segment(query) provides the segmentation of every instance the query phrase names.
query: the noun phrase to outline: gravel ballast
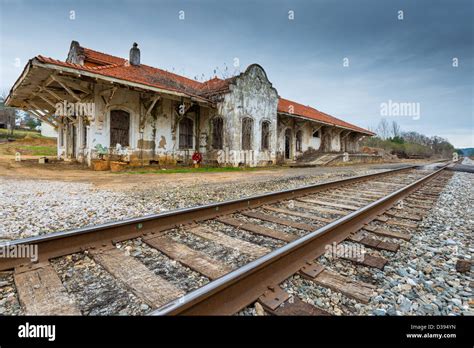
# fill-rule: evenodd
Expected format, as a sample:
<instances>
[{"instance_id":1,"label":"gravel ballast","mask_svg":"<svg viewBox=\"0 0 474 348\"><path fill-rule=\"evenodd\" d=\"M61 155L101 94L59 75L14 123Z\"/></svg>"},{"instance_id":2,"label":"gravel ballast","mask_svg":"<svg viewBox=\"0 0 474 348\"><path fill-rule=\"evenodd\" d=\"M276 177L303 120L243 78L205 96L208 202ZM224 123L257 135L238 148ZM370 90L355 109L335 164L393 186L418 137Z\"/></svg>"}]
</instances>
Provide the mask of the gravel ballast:
<instances>
[{"instance_id":1,"label":"gravel ballast","mask_svg":"<svg viewBox=\"0 0 474 348\"><path fill-rule=\"evenodd\" d=\"M365 305L332 290L317 285L296 275L284 282L283 287L290 293L335 315L474 315L474 305L472 289L473 282L471 272L460 273L456 269L457 260L472 260L473 249L472 244L474 225L473 211L474 203L474 175L465 173L455 173L430 212L423 220L416 230L412 231L412 238L410 242L398 240L400 247L398 253L365 249L372 255L384 257L389 261L383 271L358 265L339 259L329 259L323 256L317 261L326 265L329 269L349 278L375 285L377 293L372 298L369 304ZM255 314L255 308L248 308L243 314Z\"/></svg>"},{"instance_id":2,"label":"gravel ballast","mask_svg":"<svg viewBox=\"0 0 474 348\"><path fill-rule=\"evenodd\" d=\"M149 306L139 299L110 274L86 254L78 253L52 260L51 262L67 291L75 300L83 315L143 315L150 310Z\"/></svg>"}]
</instances>

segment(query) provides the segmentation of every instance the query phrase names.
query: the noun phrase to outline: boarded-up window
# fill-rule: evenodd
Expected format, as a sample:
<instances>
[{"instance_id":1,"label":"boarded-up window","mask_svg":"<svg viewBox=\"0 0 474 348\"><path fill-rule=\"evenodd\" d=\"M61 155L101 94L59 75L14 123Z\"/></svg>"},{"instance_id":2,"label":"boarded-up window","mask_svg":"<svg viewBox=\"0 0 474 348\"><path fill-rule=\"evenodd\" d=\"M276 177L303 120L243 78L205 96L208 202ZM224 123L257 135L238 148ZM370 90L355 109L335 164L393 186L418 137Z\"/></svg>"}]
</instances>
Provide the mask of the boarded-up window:
<instances>
[{"instance_id":1,"label":"boarded-up window","mask_svg":"<svg viewBox=\"0 0 474 348\"><path fill-rule=\"evenodd\" d=\"M223 147L223 120L221 117L217 117L212 120L212 148L215 149L222 149Z\"/></svg>"},{"instance_id":2,"label":"boarded-up window","mask_svg":"<svg viewBox=\"0 0 474 348\"><path fill-rule=\"evenodd\" d=\"M252 141L253 124L253 120L250 118L244 118L242 121L242 150L251 150L252 148Z\"/></svg>"},{"instance_id":3,"label":"boarded-up window","mask_svg":"<svg viewBox=\"0 0 474 348\"><path fill-rule=\"evenodd\" d=\"M130 114L128 112L121 110L112 110L110 114L110 147L113 148L118 144L119 144L123 147L129 146Z\"/></svg>"},{"instance_id":4,"label":"boarded-up window","mask_svg":"<svg viewBox=\"0 0 474 348\"><path fill-rule=\"evenodd\" d=\"M179 122L179 148L182 149L189 149L193 147L193 122L190 118L186 117Z\"/></svg>"},{"instance_id":5,"label":"boarded-up window","mask_svg":"<svg viewBox=\"0 0 474 348\"><path fill-rule=\"evenodd\" d=\"M296 151L302 152L302 132L300 129L296 134Z\"/></svg>"},{"instance_id":6,"label":"boarded-up window","mask_svg":"<svg viewBox=\"0 0 474 348\"><path fill-rule=\"evenodd\" d=\"M262 122L262 127L261 142L261 146L262 150L269 150L270 144L270 122L266 121Z\"/></svg>"}]
</instances>

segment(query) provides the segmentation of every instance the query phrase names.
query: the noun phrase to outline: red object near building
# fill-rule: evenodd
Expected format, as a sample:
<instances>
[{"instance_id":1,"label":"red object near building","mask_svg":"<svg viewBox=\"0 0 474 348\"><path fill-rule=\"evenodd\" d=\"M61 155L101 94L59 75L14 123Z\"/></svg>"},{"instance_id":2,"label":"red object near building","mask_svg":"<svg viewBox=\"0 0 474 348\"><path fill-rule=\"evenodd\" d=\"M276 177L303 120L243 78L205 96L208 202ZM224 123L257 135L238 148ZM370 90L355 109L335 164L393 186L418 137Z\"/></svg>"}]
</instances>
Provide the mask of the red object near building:
<instances>
[{"instance_id":1,"label":"red object near building","mask_svg":"<svg viewBox=\"0 0 474 348\"><path fill-rule=\"evenodd\" d=\"M202 159L202 154L198 152L195 152L192 157L193 162L196 163L201 163Z\"/></svg>"}]
</instances>

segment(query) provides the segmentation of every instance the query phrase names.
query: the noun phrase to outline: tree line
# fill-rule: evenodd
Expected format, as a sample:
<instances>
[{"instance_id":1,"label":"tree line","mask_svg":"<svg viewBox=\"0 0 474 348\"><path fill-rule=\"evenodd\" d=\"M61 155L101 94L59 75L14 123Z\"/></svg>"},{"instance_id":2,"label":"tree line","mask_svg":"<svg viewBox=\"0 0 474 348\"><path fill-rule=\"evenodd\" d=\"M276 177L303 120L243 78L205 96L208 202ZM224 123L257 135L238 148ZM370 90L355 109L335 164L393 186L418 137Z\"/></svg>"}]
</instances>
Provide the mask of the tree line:
<instances>
[{"instance_id":1,"label":"tree line","mask_svg":"<svg viewBox=\"0 0 474 348\"><path fill-rule=\"evenodd\" d=\"M395 120L390 123L385 119L382 119L376 128L370 130L378 135L364 139L363 144L365 146L381 148L401 158L418 157L451 157L456 148L446 139L438 136L429 137L423 134L414 131L404 132Z\"/></svg>"}]
</instances>

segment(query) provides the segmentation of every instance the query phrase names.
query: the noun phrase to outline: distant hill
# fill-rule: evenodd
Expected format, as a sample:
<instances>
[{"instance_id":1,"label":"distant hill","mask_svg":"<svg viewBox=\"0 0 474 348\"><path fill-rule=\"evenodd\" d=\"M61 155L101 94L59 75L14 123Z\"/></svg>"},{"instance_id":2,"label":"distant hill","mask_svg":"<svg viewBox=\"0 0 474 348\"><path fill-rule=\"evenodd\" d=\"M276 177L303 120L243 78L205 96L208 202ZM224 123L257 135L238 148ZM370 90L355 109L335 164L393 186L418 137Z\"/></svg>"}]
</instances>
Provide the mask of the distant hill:
<instances>
[{"instance_id":1,"label":"distant hill","mask_svg":"<svg viewBox=\"0 0 474 348\"><path fill-rule=\"evenodd\" d=\"M462 151L463 156L474 156L474 148L462 148L464 149L460 149L458 150Z\"/></svg>"}]
</instances>

